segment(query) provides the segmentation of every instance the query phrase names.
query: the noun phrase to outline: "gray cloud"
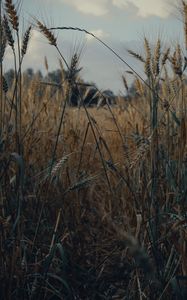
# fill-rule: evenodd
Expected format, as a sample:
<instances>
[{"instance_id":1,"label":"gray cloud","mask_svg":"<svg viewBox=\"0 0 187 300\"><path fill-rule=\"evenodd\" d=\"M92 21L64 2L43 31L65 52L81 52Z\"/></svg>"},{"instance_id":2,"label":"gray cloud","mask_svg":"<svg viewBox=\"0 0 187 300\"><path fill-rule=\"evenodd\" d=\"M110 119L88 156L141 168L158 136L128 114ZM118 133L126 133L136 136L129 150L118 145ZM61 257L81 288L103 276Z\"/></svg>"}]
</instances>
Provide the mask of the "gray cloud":
<instances>
[{"instance_id":1,"label":"gray cloud","mask_svg":"<svg viewBox=\"0 0 187 300\"><path fill-rule=\"evenodd\" d=\"M85 14L90 14L96 16L102 16L108 13L108 0L59 0L66 3L74 7L79 11Z\"/></svg>"},{"instance_id":2,"label":"gray cloud","mask_svg":"<svg viewBox=\"0 0 187 300\"><path fill-rule=\"evenodd\" d=\"M156 16L163 18L168 17L170 14L172 10L172 4L175 4L176 0L156 0L158 1L152 0L130 0L132 1L126 0L58 0L72 6L79 11L85 14L90 14L96 16L102 16L107 14L110 10L111 5L120 9L127 9L129 5L134 5L137 9L137 14L142 17L147 17L151 15Z\"/></svg>"}]
</instances>

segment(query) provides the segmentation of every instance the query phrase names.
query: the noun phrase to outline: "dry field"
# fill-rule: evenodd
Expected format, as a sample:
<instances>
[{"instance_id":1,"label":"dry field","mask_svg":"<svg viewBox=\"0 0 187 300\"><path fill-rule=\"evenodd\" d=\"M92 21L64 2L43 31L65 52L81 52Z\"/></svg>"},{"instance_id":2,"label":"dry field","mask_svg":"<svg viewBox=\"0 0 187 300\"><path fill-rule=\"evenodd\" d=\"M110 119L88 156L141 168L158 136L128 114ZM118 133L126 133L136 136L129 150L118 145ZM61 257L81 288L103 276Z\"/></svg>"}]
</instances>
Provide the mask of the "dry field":
<instances>
[{"instance_id":1,"label":"dry field","mask_svg":"<svg viewBox=\"0 0 187 300\"><path fill-rule=\"evenodd\" d=\"M82 300L119 299L186 299L187 293L187 96L186 75L187 59L183 53L187 48L187 2L181 1L181 11L184 23L184 44L166 49L159 39L152 46L145 36L144 43L145 54L141 55L129 49L130 54L141 62L145 72L146 82L142 80L132 69L129 76L134 76L134 86L135 96L127 101L122 97L116 97L116 104L110 107L108 103L102 108L88 107L83 103L88 87L78 93L80 107L71 107L71 96L83 83L77 71L78 59L76 52L68 66L58 45L54 30L48 28L38 20L34 20L35 29L39 30L59 54L62 83L58 84L54 82L42 82L36 73L31 79L22 69L22 63L27 52L28 43L33 43L30 34L33 28L29 27L21 39L17 7L12 0L4 0L1 7L1 21L0 36L1 44L0 131L0 300L25 299L33 300L52 299ZM4 54L8 46L12 48L12 58L15 63L14 77L11 87L4 76ZM129 93L128 80L123 76L124 87Z\"/></svg>"}]
</instances>

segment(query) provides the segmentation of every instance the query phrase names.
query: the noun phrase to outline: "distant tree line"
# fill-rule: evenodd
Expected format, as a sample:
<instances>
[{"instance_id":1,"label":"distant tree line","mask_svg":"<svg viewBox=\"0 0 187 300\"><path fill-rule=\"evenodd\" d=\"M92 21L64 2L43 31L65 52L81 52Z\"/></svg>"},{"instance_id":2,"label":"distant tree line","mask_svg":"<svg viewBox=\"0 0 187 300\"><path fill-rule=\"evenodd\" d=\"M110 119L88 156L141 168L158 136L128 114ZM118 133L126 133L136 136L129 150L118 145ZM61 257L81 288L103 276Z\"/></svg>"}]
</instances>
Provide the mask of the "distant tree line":
<instances>
[{"instance_id":1,"label":"distant tree line","mask_svg":"<svg viewBox=\"0 0 187 300\"><path fill-rule=\"evenodd\" d=\"M68 104L71 106L75 106L82 105L82 101L87 106L105 105L106 103L113 104L115 103L115 97L114 93L110 90L99 91L95 84L83 81L79 76L79 70L74 74L70 74L66 71L59 69L49 72L45 76L40 70L35 72L32 68L28 68L22 73L23 77L23 84L29 84L32 80L36 80L42 84L44 83L52 85L51 92L51 97L53 93L55 94L59 87L69 89L69 95ZM11 88L13 84L15 76L15 73L13 69L10 69L4 74L8 87ZM44 89L39 89L38 91L42 99Z\"/></svg>"}]
</instances>

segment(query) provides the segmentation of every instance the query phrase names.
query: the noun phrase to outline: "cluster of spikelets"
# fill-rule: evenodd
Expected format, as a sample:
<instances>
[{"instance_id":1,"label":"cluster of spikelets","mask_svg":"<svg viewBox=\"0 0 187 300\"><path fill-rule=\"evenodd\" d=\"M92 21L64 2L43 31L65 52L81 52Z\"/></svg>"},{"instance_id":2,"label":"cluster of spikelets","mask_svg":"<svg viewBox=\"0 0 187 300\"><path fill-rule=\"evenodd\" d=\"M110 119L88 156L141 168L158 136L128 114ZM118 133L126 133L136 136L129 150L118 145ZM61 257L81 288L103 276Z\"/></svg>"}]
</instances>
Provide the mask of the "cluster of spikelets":
<instances>
[{"instance_id":1,"label":"cluster of spikelets","mask_svg":"<svg viewBox=\"0 0 187 300\"><path fill-rule=\"evenodd\" d=\"M183 54L183 52L180 45L178 43L172 54L171 51L172 51L170 47L168 48L164 51L162 51L161 46L161 42L159 38L154 49L154 51L152 51L152 47L146 37L144 39L144 48L146 55L145 57L131 50L128 50L129 54L135 58L139 61L144 64L144 71L147 77L147 78L152 79L151 78L155 80L158 79L158 80L163 79L163 72L166 72L166 65L167 61L169 61L173 70L174 74L180 77L181 78L186 68L186 57L183 57L182 52ZM125 87L127 87L127 83L124 82ZM127 73L133 73L128 71L127 71Z\"/></svg>"},{"instance_id":2,"label":"cluster of spikelets","mask_svg":"<svg viewBox=\"0 0 187 300\"><path fill-rule=\"evenodd\" d=\"M21 57L19 62L20 68L23 58L27 51L28 43L30 38L31 32L32 27L30 25L28 28L25 32L23 36L23 38L21 42L21 46L20 47L19 26L19 17L17 9L14 4L12 0L8 0L4 2L5 13L1 21L1 49L0 53L1 57L0 56L1 64L2 64L7 44L10 46L14 54L14 60L15 58L15 40L13 31L15 31L17 36L17 42L19 49L18 49L20 57ZM1 77L3 78L2 83L3 89L6 94L8 90L8 85L5 81L5 77Z\"/></svg>"}]
</instances>

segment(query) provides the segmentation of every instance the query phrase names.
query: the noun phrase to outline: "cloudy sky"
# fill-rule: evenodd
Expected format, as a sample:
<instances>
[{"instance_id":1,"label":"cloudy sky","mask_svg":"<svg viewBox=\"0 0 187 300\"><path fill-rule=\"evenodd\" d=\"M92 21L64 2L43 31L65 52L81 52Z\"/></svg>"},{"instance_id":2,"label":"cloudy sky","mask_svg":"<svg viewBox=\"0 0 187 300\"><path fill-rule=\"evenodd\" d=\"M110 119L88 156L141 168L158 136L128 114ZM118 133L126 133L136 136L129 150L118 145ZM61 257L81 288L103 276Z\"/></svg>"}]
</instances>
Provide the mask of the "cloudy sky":
<instances>
[{"instance_id":1,"label":"cloudy sky","mask_svg":"<svg viewBox=\"0 0 187 300\"><path fill-rule=\"evenodd\" d=\"M169 43L174 45L177 41L181 41L183 37L182 26L177 7L180 1L174 0L31 0L22 0L22 14L24 17L24 23L26 28L28 22L32 21L33 17L39 18L49 26L71 26L84 28L92 32L108 44L139 72L141 72L141 68L128 54L126 49L129 48L135 51L141 51L143 37L146 35L153 44L159 36L163 41L165 45ZM83 68L82 73L83 78L92 82L96 82L99 88L104 89L110 88L116 92L123 90L121 76L128 68L106 49L95 40L90 38L83 33L75 32L56 31L59 46L67 60L70 61L71 57L75 51L81 52L80 60L80 64ZM25 62L25 67L32 66L35 70L39 69L44 70L44 57L47 56L50 69L52 70L58 68L58 54L37 31L34 31L30 43L29 52ZM11 59L7 53L7 59Z\"/></svg>"}]
</instances>

